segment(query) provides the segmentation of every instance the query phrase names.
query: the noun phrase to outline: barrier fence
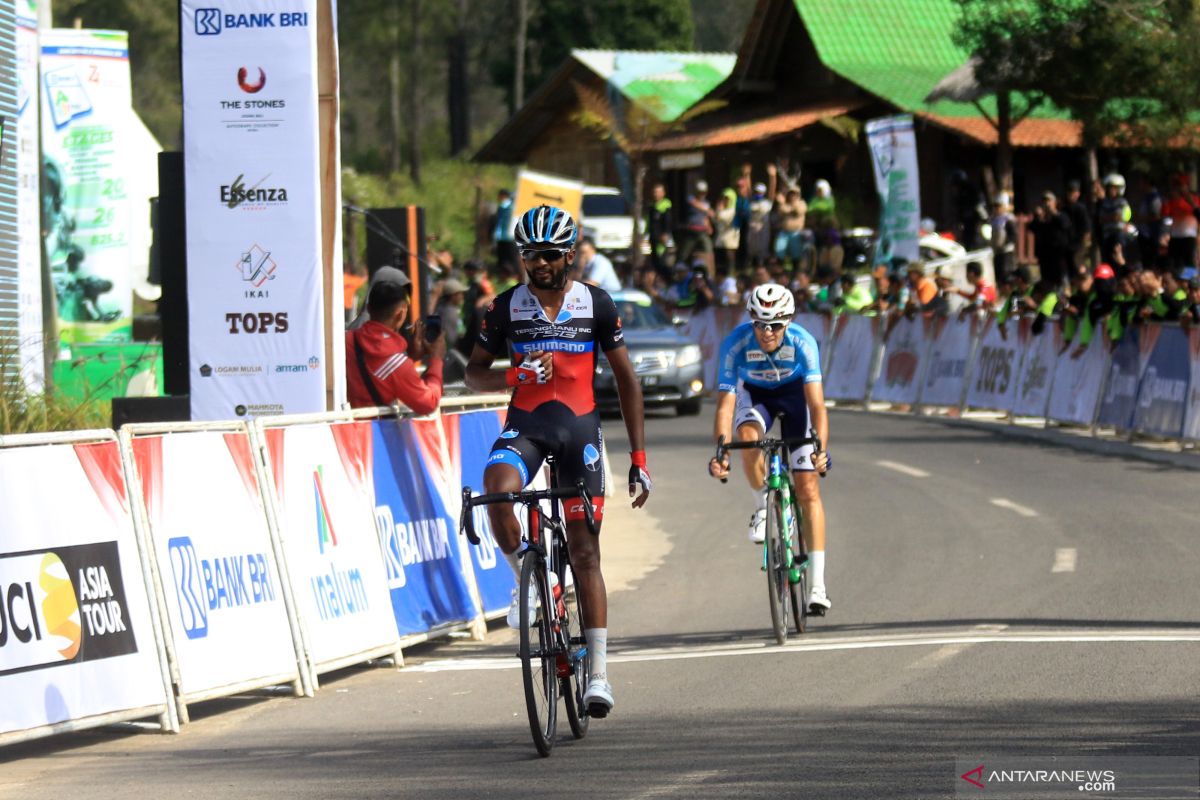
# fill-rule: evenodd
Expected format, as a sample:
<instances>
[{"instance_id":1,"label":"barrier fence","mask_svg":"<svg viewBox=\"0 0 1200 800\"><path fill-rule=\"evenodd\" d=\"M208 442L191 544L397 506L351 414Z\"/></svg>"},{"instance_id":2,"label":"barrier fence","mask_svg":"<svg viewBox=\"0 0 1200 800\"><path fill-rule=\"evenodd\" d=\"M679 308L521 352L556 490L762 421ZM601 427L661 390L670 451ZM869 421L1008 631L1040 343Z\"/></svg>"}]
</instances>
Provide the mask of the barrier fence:
<instances>
[{"instance_id":1,"label":"barrier fence","mask_svg":"<svg viewBox=\"0 0 1200 800\"><path fill-rule=\"evenodd\" d=\"M505 396L447 399L437 416L416 419L395 409L375 409L230 422L126 425L119 435L106 431L0 437L0 733L0 745L114 722L157 717L161 730L174 732L189 719L188 704L268 686L289 685L296 696L313 695L324 672L384 656L401 663L403 647L459 629L482 639L486 620L506 610L516 581L492 539L486 513L475 518L482 544L472 547L456 533L464 483L480 491L487 452L501 429Z\"/></svg>"}]
</instances>

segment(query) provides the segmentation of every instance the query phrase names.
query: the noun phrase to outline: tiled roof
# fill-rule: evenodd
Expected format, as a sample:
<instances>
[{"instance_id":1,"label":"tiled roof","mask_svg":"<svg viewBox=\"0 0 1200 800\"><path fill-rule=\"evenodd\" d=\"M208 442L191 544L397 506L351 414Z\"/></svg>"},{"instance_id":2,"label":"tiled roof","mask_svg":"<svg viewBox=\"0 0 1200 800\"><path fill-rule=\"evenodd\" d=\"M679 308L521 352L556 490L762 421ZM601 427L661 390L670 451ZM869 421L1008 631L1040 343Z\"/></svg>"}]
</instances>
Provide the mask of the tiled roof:
<instances>
[{"instance_id":1,"label":"tiled roof","mask_svg":"<svg viewBox=\"0 0 1200 800\"><path fill-rule=\"evenodd\" d=\"M1011 130L1011 140L1014 147L1080 147L1082 139L1080 123L1071 120L1026 118ZM953 117L917 111L917 115L962 135L987 145L997 145L998 135L994 127L983 117Z\"/></svg>"},{"instance_id":2,"label":"tiled roof","mask_svg":"<svg viewBox=\"0 0 1200 800\"><path fill-rule=\"evenodd\" d=\"M704 130L680 134L664 138L655 144L654 149L659 151L695 149L758 141L789 133L816 123L822 119L842 116L858 108L858 104L840 103L808 107L746 121L737 122Z\"/></svg>"}]
</instances>

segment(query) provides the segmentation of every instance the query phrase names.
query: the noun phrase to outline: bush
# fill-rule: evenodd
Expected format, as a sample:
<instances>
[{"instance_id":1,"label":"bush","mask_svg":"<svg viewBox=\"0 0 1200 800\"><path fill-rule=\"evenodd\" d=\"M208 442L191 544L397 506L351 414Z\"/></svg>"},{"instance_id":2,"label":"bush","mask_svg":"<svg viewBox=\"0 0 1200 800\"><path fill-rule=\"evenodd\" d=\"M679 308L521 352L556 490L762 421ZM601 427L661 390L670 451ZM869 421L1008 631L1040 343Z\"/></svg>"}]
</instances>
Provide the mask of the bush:
<instances>
[{"instance_id":1,"label":"bush","mask_svg":"<svg viewBox=\"0 0 1200 800\"><path fill-rule=\"evenodd\" d=\"M70 398L56 391L30 391L20 374L19 350L13 341L0 341L0 435L105 428L110 427L110 412L108 404L91 394L82 400Z\"/></svg>"}]
</instances>

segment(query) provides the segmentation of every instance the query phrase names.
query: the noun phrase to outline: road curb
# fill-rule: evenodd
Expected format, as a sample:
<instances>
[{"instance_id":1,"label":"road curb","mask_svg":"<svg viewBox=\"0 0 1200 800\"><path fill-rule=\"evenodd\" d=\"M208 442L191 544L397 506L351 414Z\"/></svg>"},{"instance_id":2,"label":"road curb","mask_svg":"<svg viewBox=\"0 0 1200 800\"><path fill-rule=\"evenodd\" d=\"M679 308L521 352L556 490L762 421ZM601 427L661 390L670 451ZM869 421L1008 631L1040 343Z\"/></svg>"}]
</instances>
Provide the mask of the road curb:
<instances>
[{"instance_id":1,"label":"road curb","mask_svg":"<svg viewBox=\"0 0 1200 800\"><path fill-rule=\"evenodd\" d=\"M1067 432L1053 428L1035 428L1000 420L995 421L919 415L908 413L881 411L871 411L861 408L837 407L837 411L850 413L901 417L930 424L976 430L990 433L997 437L1030 441L1111 457L1124 458L1200 472L1200 455L1194 451L1171 452L1154 449L1143 445Z\"/></svg>"}]
</instances>

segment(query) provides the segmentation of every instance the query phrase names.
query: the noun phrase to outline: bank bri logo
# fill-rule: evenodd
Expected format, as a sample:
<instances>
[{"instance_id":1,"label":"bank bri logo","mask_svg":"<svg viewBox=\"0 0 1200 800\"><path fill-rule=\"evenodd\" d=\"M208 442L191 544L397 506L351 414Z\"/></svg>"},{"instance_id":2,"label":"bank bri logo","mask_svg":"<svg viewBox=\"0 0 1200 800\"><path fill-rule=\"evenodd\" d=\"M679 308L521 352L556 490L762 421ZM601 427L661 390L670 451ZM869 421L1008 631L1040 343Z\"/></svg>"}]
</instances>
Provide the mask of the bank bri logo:
<instances>
[{"instance_id":1,"label":"bank bri logo","mask_svg":"<svg viewBox=\"0 0 1200 800\"><path fill-rule=\"evenodd\" d=\"M308 14L304 12L282 12L239 14L223 14L220 8L198 8L195 13L195 34L202 36L212 36L221 34L223 30L243 28L249 29L274 28L304 28L308 26Z\"/></svg>"},{"instance_id":2,"label":"bank bri logo","mask_svg":"<svg viewBox=\"0 0 1200 800\"><path fill-rule=\"evenodd\" d=\"M221 33L221 13L220 9L214 8L202 8L196 10L195 17L195 33L202 36L209 35L217 35Z\"/></svg>"},{"instance_id":3,"label":"bank bri logo","mask_svg":"<svg viewBox=\"0 0 1200 800\"><path fill-rule=\"evenodd\" d=\"M329 514L323 486L323 467L319 466L313 473L314 485L314 494L316 506L318 544L320 553L324 555L327 541L331 546L337 546L337 538Z\"/></svg>"}]
</instances>

